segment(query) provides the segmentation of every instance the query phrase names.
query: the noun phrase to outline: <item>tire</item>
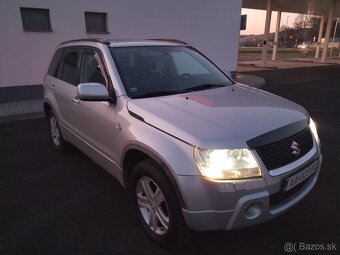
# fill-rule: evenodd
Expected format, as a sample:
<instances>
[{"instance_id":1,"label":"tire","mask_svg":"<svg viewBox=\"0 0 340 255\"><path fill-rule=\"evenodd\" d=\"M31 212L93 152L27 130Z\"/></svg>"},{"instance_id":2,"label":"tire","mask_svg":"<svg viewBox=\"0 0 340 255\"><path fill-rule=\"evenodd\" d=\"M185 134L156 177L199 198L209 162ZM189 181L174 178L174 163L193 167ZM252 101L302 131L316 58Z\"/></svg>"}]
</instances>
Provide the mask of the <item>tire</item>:
<instances>
[{"instance_id":1,"label":"tire","mask_svg":"<svg viewBox=\"0 0 340 255\"><path fill-rule=\"evenodd\" d=\"M162 246L171 247L177 247L181 246L190 240L191 234L185 223L177 197L168 178L166 176L163 169L152 159L147 159L135 165L132 175L132 189L137 211L138 217L144 230L153 241Z\"/></svg>"},{"instance_id":2,"label":"tire","mask_svg":"<svg viewBox=\"0 0 340 255\"><path fill-rule=\"evenodd\" d=\"M62 153L67 151L68 150L70 146L68 142L65 141L62 135L61 131L59 127L58 121L53 111L51 109L48 114L48 119L50 134L51 139L52 143L56 150Z\"/></svg>"}]
</instances>

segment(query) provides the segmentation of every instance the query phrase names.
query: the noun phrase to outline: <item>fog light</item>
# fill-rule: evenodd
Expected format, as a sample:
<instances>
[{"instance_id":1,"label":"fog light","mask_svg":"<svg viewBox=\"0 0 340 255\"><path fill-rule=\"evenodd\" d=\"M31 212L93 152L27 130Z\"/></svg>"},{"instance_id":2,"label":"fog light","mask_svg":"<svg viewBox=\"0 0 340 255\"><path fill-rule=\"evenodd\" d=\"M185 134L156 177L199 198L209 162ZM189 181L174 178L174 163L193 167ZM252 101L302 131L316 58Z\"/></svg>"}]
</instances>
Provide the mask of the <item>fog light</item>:
<instances>
[{"instance_id":1,"label":"fog light","mask_svg":"<svg viewBox=\"0 0 340 255\"><path fill-rule=\"evenodd\" d=\"M258 202L254 203L253 203L248 206L244 213L245 218L249 219L250 220L254 219L258 217L259 217L263 210L262 208L263 208L262 204Z\"/></svg>"}]
</instances>

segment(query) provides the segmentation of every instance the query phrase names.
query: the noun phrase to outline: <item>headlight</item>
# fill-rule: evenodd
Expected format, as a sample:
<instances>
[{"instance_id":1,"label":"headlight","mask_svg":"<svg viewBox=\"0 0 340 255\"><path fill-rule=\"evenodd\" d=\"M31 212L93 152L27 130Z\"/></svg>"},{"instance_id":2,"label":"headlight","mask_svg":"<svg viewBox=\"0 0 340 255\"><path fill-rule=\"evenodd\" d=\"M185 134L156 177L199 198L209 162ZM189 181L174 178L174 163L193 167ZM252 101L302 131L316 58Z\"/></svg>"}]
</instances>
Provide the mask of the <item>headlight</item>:
<instances>
[{"instance_id":1,"label":"headlight","mask_svg":"<svg viewBox=\"0 0 340 255\"><path fill-rule=\"evenodd\" d=\"M313 122L312 118L310 118L310 122L309 126L312 133L315 139L319 146L320 146L320 141L317 131L316 125L314 121Z\"/></svg>"},{"instance_id":2,"label":"headlight","mask_svg":"<svg viewBox=\"0 0 340 255\"><path fill-rule=\"evenodd\" d=\"M261 172L255 159L251 152L247 149L235 149L227 150L229 149L219 150L210 150L194 147L194 158L203 176L215 180L232 180L250 178L259 177L261 176Z\"/></svg>"}]
</instances>

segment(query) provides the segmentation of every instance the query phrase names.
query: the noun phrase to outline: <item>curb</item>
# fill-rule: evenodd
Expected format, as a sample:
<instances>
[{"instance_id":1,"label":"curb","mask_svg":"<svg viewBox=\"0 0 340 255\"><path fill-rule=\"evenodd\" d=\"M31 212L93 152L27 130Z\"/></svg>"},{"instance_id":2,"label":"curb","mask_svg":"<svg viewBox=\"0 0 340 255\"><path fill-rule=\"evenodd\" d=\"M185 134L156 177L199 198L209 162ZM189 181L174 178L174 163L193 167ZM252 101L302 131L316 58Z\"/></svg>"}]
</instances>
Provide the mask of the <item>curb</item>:
<instances>
[{"instance_id":1,"label":"curb","mask_svg":"<svg viewBox=\"0 0 340 255\"><path fill-rule=\"evenodd\" d=\"M17 114L18 115L6 116L4 117L0 116L0 130L1 128L1 124L11 122L23 120L32 119L40 118L44 118L45 116L44 112L35 112L35 113Z\"/></svg>"},{"instance_id":2,"label":"curb","mask_svg":"<svg viewBox=\"0 0 340 255\"><path fill-rule=\"evenodd\" d=\"M44 116L43 105L43 101L41 100L28 100L26 101L20 101L12 102L0 103L0 123L8 122L13 121L33 118L42 117Z\"/></svg>"}]
</instances>

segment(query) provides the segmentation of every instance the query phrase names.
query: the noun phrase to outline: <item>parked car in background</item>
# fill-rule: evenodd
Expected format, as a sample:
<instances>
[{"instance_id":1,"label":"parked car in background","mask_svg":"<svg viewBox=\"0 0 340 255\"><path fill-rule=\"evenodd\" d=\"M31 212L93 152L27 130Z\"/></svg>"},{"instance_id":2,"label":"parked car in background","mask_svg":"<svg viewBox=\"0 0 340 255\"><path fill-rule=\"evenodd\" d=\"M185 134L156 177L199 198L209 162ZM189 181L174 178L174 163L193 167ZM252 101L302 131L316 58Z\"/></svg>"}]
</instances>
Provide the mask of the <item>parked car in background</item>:
<instances>
[{"instance_id":1,"label":"parked car in background","mask_svg":"<svg viewBox=\"0 0 340 255\"><path fill-rule=\"evenodd\" d=\"M69 143L73 144L115 177L122 185L132 191L141 225L150 238L160 245L177 245L187 239L191 231L229 230L257 224L271 219L286 211L306 196L316 183L322 162L319 140L314 122L303 107L273 94L236 83L196 49L183 42L167 40L154 40L124 41L87 39L64 42L58 46L44 80L44 108L49 124L52 142L57 151L64 152Z\"/></svg>"},{"instance_id":2,"label":"parked car in background","mask_svg":"<svg viewBox=\"0 0 340 255\"><path fill-rule=\"evenodd\" d=\"M311 42L304 42L298 45L297 46L298 50L299 49L305 50L310 48L312 44Z\"/></svg>"}]
</instances>

